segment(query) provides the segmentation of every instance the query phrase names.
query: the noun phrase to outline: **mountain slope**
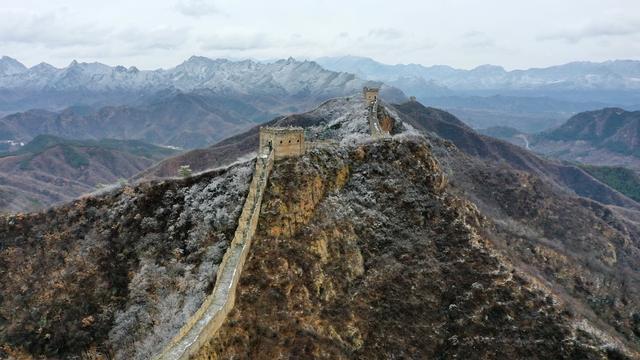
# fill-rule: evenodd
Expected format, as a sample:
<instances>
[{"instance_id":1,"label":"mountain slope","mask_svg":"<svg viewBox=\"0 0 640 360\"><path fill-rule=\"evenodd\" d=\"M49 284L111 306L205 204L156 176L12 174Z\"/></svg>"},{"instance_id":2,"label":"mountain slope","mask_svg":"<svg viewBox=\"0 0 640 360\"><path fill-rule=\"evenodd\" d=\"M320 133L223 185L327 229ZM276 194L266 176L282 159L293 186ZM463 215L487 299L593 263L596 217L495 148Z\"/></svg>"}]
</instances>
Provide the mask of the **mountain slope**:
<instances>
[{"instance_id":1,"label":"mountain slope","mask_svg":"<svg viewBox=\"0 0 640 360\"><path fill-rule=\"evenodd\" d=\"M640 104L640 95L637 91L640 87L640 61L611 61L600 63L577 62L546 68L508 71L498 66L484 65L468 71L439 65L426 67L418 64L399 65L386 65L368 58L350 57L333 58L321 58L316 61L329 70L351 72L365 79L381 81L401 89L407 94L415 96L422 102L451 112L475 128L506 126L530 133L543 131L557 126L576 113L597 109L608 106L624 106L634 109Z\"/></svg>"},{"instance_id":2,"label":"mountain slope","mask_svg":"<svg viewBox=\"0 0 640 360\"><path fill-rule=\"evenodd\" d=\"M432 108L428 108L417 102L408 102L394 107L401 113L406 116L406 121L423 132L432 132L442 138L450 141L459 149L468 155L495 162L502 162L516 170L532 173L561 188L606 204L610 204L638 208L638 204L603 184L578 167L565 164L555 161L540 158L531 152L510 143L479 134L465 125L461 125L459 120L444 111ZM441 118L449 119L443 122Z\"/></svg>"},{"instance_id":3,"label":"mountain slope","mask_svg":"<svg viewBox=\"0 0 640 360\"><path fill-rule=\"evenodd\" d=\"M531 146L533 150L555 158L595 165L608 166L615 165L628 167L640 171L640 111L631 112L618 108L606 108L599 110L577 114L560 126L556 128L530 137Z\"/></svg>"},{"instance_id":4,"label":"mountain slope","mask_svg":"<svg viewBox=\"0 0 640 360\"><path fill-rule=\"evenodd\" d=\"M12 153L0 154L0 211L21 211L39 209L57 203L70 200L82 194L95 191L97 186L116 182L120 179L125 179L150 166L161 159L176 154L175 150L155 146L137 141L124 141L112 140L90 141L68 140L50 136L39 136L18 151Z\"/></svg>"},{"instance_id":5,"label":"mountain slope","mask_svg":"<svg viewBox=\"0 0 640 360\"><path fill-rule=\"evenodd\" d=\"M323 140L301 156L276 161L269 178L256 233L238 288L236 305L216 336L202 350L197 358L429 358L434 357L503 358L640 359L640 214L636 203L600 183L601 202L577 195L554 172L551 163L514 146L477 134L450 114L412 103L393 106L382 104L378 117L393 136L375 142L369 135L366 105L359 99L331 99L312 112L278 118L273 124L305 126L307 140ZM250 160L188 179L145 182L98 197L89 197L41 214L7 216L0 219L0 274L5 280L0 287L0 341L3 353L68 358L85 352L123 359L147 358L165 345L211 289L220 254L234 227L254 162ZM255 151L253 130L217 145L224 153L209 151L210 167ZM577 171L577 182L589 178ZM80 286L86 282L98 284L91 288Z\"/></svg>"},{"instance_id":6,"label":"mountain slope","mask_svg":"<svg viewBox=\"0 0 640 360\"><path fill-rule=\"evenodd\" d=\"M256 151L259 141L259 126L285 127L292 126L301 126L307 129L306 136L318 140L333 138L347 142L349 136L367 136L369 130L366 118L367 110L360 97L353 97L332 99L325 102L315 109L307 113L282 116L226 139L207 148L193 150L165 160L139 174L139 178L153 179L174 176L178 168L183 165L188 165L195 171L201 171L225 165L250 155Z\"/></svg>"},{"instance_id":7,"label":"mountain slope","mask_svg":"<svg viewBox=\"0 0 640 360\"><path fill-rule=\"evenodd\" d=\"M251 171L250 163L245 165L188 179L133 187L125 186L98 197L87 197L43 213L0 217L0 270L3 280L0 284L0 358L24 357L51 358L96 357L100 354L116 354L121 359L148 359L177 332L184 321L195 311L211 288L217 267L232 236L248 187Z\"/></svg>"},{"instance_id":8,"label":"mountain slope","mask_svg":"<svg viewBox=\"0 0 640 360\"><path fill-rule=\"evenodd\" d=\"M480 232L482 219L472 205L449 193L438 166L425 143L410 141L391 141L363 145L347 149L312 152L303 158L286 160L276 165L267 191L256 239L240 282L237 304L220 332L195 358L241 358L264 359L283 357L333 359L446 358L607 358L624 357L618 350L602 348L594 336L574 327L574 315L563 311L548 291L536 286L497 254Z\"/></svg>"},{"instance_id":9,"label":"mountain slope","mask_svg":"<svg viewBox=\"0 0 640 360\"><path fill-rule=\"evenodd\" d=\"M205 146L250 127L269 117L268 113L260 110L241 97L220 96L209 91L201 91L185 93L178 91L161 92L147 98L144 103L138 106L109 106L95 110L84 107L71 107L57 113L41 110L34 110L10 115L0 119L0 134L6 139L17 141L27 141L41 134L89 139L115 138L122 139L137 139L152 143L191 148Z\"/></svg>"}]
</instances>

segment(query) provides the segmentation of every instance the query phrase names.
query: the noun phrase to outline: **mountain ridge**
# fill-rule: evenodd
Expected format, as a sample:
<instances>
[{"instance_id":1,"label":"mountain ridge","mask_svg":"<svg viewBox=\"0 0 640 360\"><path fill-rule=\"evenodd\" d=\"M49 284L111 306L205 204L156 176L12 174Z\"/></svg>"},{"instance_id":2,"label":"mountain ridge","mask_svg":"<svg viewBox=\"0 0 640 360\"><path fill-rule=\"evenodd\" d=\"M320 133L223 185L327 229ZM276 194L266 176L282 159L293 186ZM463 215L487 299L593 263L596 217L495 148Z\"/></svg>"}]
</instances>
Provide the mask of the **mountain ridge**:
<instances>
[{"instance_id":1,"label":"mountain ridge","mask_svg":"<svg viewBox=\"0 0 640 360\"><path fill-rule=\"evenodd\" d=\"M199 56L192 57L172 68L152 70L140 70L134 67L111 66L96 62L89 63L73 61L67 67L57 68L43 63L33 67L6 73L0 72L0 109L22 109L38 107L51 108L79 103L84 103L89 105L102 104L128 103L144 95L167 89L175 89L188 92L200 89L209 89L222 95L231 93L252 96L272 96L285 97L292 101L301 97L326 99L330 97L345 95L358 91L369 82L357 78L351 74L329 71L312 61L298 61L292 58L268 63L255 62L251 60L233 61L225 59L211 59ZM389 96L404 96L399 90L383 86L384 90L389 92ZM0 64L18 63L14 59L6 58ZM82 92L89 92L95 95L97 99L90 99Z\"/></svg>"},{"instance_id":2,"label":"mountain ridge","mask_svg":"<svg viewBox=\"0 0 640 360\"><path fill-rule=\"evenodd\" d=\"M238 286L237 303L216 337L203 347L197 358L221 357L270 359L279 355L346 359L366 357L395 358L467 357L546 358L631 359L640 357L640 273L640 211L637 204L602 185L600 199L571 190L567 179L588 180L589 176L565 166L556 168L570 173L564 184L548 169L550 162L509 144L479 135L451 114L413 102L395 105L380 102L378 119L391 134L387 139L371 140L367 105L359 98L331 99L312 111L275 118L271 126L304 126L308 141L320 140L300 156L277 160L267 183L254 241ZM241 162L186 178L136 183L77 200L45 212L0 217L0 270L8 276L0 285L0 317L8 326L0 328L0 353L69 358L81 353L123 359L145 359L157 354L205 299L235 227L255 162L250 154L257 149L257 127L213 146L210 159L193 152L194 158L214 166L213 159L232 161L243 155Z\"/></svg>"},{"instance_id":3,"label":"mountain ridge","mask_svg":"<svg viewBox=\"0 0 640 360\"><path fill-rule=\"evenodd\" d=\"M499 88L523 89L547 86L551 89L558 89L560 84L564 84L569 88L579 88L588 89L592 88L597 84L600 88L621 89L640 89L640 61L632 60L613 60L602 62L577 61L559 65L541 68L518 69L507 71L503 67L495 65L481 65L469 70L459 69L444 65L425 66L417 64L405 64L389 65L381 63L369 58L347 56L345 57L327 57L315 59L318 63L331 70L347 71L360 75L372 80L393 81L403 76L412 77L421 77L427 80L434 80L439 84L455 90L477 90ZM364 67L370 72L358 70ZM462 80L461 76L466 76L469 80ZM473 81L479 81L474 86Z\"/></svg>"},{"instance_id":4,"label":"mountain ridge","mask_svg":"<svg viewBox=\"0 0 640 360\"><path fill-rule=\"evenodd\" d=\"M40 135L24 146L13 152L0 153L0 212L17 212L38 210L73 199L81 195L93 192L102 187L106 187L119 181L123 181L164 158L176 154L176 150L156 146L139 141L104 139L98 141L66 139L48 135Z\"/></svg>"},{"instance_id":5,"label":"mountain ridge","mask_svg":"<svg viewBox=\"0 0 640 360\"><path fill-rule=\"evenodd\" d=\"M531 150L558 159L590 165L603 166L623 166L640 172L640 111L628 111L618 107L610 107L597 110L579 113L573 116L558 127L537 134L517 134L518 139L512 135L506 137L506 140L516 143L526 139Z\"/></svg>"}]
</instances>

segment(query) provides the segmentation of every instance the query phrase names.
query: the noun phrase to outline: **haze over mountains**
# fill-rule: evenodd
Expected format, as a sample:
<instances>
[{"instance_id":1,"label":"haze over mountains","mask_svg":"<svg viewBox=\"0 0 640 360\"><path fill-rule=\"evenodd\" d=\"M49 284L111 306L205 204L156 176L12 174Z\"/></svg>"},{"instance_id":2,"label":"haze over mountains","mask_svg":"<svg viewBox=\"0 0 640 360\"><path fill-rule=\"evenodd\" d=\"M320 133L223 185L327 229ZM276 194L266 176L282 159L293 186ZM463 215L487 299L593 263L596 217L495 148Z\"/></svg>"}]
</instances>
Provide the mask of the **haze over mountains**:
<instances>
[{"instance_id":1,"label":"haze over mountains","mask_svg":"<svg viewBox=\"0 0 640 360\"><path fill-rule=\"evenodd\" d=\"M0 138L22 141L28 141L40 134L45 134L82 139L95 139L110 138L143 140L150 143L186 148L204 147L252 126L272 118L275 114L259 108L260 99L256 97L237 95L221 95L206 89L185 92L178 90L169 90L157 92L141 101L136 105L120 105L97 108L86 106L73 106L57 112L37 109L8 115L0 120ZM273 101L272 106L279 106L279 102Z\"/></svg>"},{"instance_id":2,"label":"haze over mountains","mask_svg":"<svg viewBox=\"0 0 640 360\"><path fill-rule=\"evenodd\" d=\"M445 107L473 128L508 126L515 130L501 130L492 135L520 144L525 137L534 146L537 138L522 133L561 126L570 116L587 108L600 108L606 105L606 99L597 95L614 91L625 94L620 101L638 96L638 61L614 61L603 63L575 63L544 69L507 71L498 67L483 66L472 70L460 70L445 66L385 65L366 58L349 57L320 59L316 62L290 59L270 62L216 60L194 56L172 69L144 70L93 63L72 62L67 68L58 69L44 63L29 68L6 56L0 59L0 107L7 109L41 105L46 109L30 109L0 118L0 140L13 143L26 143L43 134L73 139L102 139L141 140L148 143L185 149L206 148L168 161L143 173L158 176L174 176L182 161L200 171L219 163L220 155L238 152L232 137L275 118L280 121L279 115L306 110L332 97L358 95L363 85L385 83L381 97L390 103L403 103L407 98L405 94L427 97L426 104ZM572 142L542 144L535 150L564 160L578 160L585 157L583 138ZM629 143L626 154L602 153L602 147L590 154L600 154L600 162L623 156L626 160L638 145ZM559 95L587 93L600 101L574 101ZM552 151L568 146L581 151L569 157L569 151ZM612 131L613 121L602 123L603 131ZM254 145L242 147L243 151L252 152ZM619 134L628 133L625 126ZM582 141L581 146L575 147L576 141ZM325 70L319 63L335 71Z\"/></svg>"},{"instance_id":3,"label":"haze over mountains","mask_svg":"<svg viewBox=\"0 0 640 360\"><path fill-rule=\"evenodd\" d=\"M451 91L491 91L507 89L516 90L548 91L567 90L640 90L640 61L626 60L607 61L602 63L584 62L577 62L545 68L534 68L526 70L516 70L508 71L500 66L492 65L482 65L470 70L457 69L445 65L425 66L416 64L402 65L388 65L377 62L370 58L347 56L343 57L326 57L315 60L321 65L329 70L350 72L364 79L386 81L395 81L401 79L421 78L436 86L440 86Z\"/></svg>"},{"instance_id":4,"label":"haze over mountains","mask_svg":"<svg viewBox=\"0 0 640 360\"><path fill-rule=\"evenodd\" d=\"M400 65L386 65L368 58L347 56L318 58L317 62L329 70L351 72L362 78L381 81L402 89L406 94L415 96L426 104L447 109L475 128L484 128L492 126L509 126L525 132L537 132L559 125L576 112L599 109L608 106L623 106L630 110L640 109L640 61L626 60L609 61L601 63L577 62L552 67L508 71L499 66L485 65L469 70L463 70L441 65L427 67L418 64Z\"/></svg>"},{"instance_id":5,"label":"haze over mountains","mask_svg":"<svg viewBox=\"0 0 640 360\"><path fill-rule=\"evenodd\" d=\"M369 83L350 74L325 70L314 62L289 59L266 63L243 61L216 60L194 56L174 68L149 71L119 66L113 67L98 63L79 63L74 61L66 68L58 69L44 63L29 68L6 56L0 59L0 111L12 113L0 119L0 140L27 142L41 133L71 138L86 139L114 138L143 140L150 143L187 148L204 147L270 119L277 115L306 110L329 98L359 93L364 85ZM399 101L406 98L400 90L383 85L383 93L387 98Z\"/></svg>"}]
</instances>

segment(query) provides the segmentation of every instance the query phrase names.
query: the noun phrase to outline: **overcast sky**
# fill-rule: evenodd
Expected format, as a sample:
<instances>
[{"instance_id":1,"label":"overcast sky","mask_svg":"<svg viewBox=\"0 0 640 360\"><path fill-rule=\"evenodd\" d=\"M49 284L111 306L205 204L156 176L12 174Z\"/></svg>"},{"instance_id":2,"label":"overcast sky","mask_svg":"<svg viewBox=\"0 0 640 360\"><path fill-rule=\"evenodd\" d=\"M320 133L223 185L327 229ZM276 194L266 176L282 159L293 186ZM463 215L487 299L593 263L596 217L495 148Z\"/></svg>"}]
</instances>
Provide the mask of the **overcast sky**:
<instances>
[{"instance_id":1,"label":"overcast sky","mask_svg":"<svg viewBox=\"0 0 640 360\"><path fill-rule=\"evenodd\" d=\"M444 64L464 68L490 63L513 69L545 66L581 60L640 59L640 0L398 0L386 1L336 0L251 0L101 0L0 0L0 54L13 57L30 66L45 61L57 66L66 66L71 60L103 62L112 65L134 65L144 69L175 66L193 54L214 57L269 59L293 56L299 59L349 54L371 57L386 63Z\"/></svg>"}]
</instances>

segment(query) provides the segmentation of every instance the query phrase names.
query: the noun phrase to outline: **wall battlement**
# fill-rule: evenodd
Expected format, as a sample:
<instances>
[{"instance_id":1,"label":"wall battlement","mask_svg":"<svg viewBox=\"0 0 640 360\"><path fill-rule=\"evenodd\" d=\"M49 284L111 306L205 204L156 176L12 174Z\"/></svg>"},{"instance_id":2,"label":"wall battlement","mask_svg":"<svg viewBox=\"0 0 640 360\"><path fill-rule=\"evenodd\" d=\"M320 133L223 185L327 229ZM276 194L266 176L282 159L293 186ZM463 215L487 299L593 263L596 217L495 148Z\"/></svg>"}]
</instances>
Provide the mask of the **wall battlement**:
<instances>
[{"instance_id":1,"label":"wall battlement","mask_svg":"<svg viewBox=\"0 0 640 360\"><path fill-rule=\"evenodd\" d=\"M364 87L363 89L363 93L364 99L367 105L370 105L379 99L379 88L374 88Z\"/></svg>"},{"instance_id":2,"label":"wall battlement","mask_svg":"<svg viewBox=\"0 0 640 360\"><path fill-rule=\"evenodd\" d=\"M275 159L291 156L298 156L304 154L305 148L304 129L300 127L260 127L260 137L259 154L267 153L271 150L273 150Z\"/></svg>"}]
</instances>

